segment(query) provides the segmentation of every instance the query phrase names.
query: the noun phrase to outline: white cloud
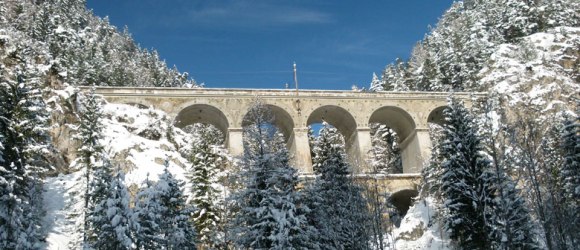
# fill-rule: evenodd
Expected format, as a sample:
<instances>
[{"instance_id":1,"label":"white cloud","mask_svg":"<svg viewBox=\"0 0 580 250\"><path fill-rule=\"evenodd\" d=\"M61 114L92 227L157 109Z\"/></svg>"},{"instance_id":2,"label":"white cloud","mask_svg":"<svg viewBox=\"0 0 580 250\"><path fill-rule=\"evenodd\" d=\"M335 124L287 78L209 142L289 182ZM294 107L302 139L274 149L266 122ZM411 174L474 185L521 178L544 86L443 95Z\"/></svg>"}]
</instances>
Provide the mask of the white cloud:
<instances>
[{"instance_id":1,"label":"white cloud","mask_svg":"<svg viewBox=\"0 0 580 250\"><path fill-rule=\"evenodd\" d=\"M223 26L224 27L263 28L281 27L285 26L311 24L325 24L334 22L333 16L327 13L306 7L295 7L279 1L253 1L244 0L240 1L213 1L195 6L187 13L188 23L195 25L201 25L215 27Z\"/></svg>"}]
</instances>

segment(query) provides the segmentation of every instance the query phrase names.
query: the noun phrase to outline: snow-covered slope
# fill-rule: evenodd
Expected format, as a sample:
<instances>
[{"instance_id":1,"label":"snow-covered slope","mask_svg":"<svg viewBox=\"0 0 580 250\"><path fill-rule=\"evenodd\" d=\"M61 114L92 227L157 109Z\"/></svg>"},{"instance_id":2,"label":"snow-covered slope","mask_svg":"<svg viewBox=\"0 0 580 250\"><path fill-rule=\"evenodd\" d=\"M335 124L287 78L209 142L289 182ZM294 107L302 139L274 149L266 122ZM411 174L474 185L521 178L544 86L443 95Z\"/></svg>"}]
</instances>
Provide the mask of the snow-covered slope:
<instances>
[{"instance_id":1,"label":"snow-covered slope","mask_svg":"<svg viewBox=\"0 0 580 250\"><path fill-rule=\"evenodd\" d=\"M133 193L149 173L149 180L157 180L159 174L162 173L165 160L169 160L169 171L179 179L185 180L185 167L189 165L188 161L179 154L188 148L189 135L169 125L170 121L166 114L161 111L150 109L142 109L133 106L117 104L107 104L103 106L104 112L103 122L105 126L103 143L106 150L123 171L127 173L125 177L126 184ZM79 229L79 212L82 204L79 181L82 177L80 172L73 172L69 174L62 174L45 179L45 207L47 211L44 223L47 232L46 249L75 249L81 236ZM64 94L60 96L67 98L71 96ZM70 169L75 169L72 162ZM186 193L190 189L186 187Z\"/></svg>"},{"instance_id":2,"label":"snow-covered slope","mask_svg":"<svg viewBox=\"0 0 580 250\"><path fill-rule=\"evenodd\" d=\"M532 111L538 115L545 115L556 112L568 110L574 110L574 98L579 98L580 86L578 80L580 69L580 28L560 27L542 33L538 33L525 37L517 44L503 44L493 53L489 62L479 73L482 79L481 84L487 87L491 93L499 94L508 106L509 112L527 112ZM419 201L411 208L403 219L400 227L394 233L396 244L396 249L450 249L451 242L437 217L440 212L437 205L432 198L427 198Z\"/></svg>"},{"instance_id":3,"label":"snow-covered slope","mask_svg":"<svg viewBox=\"0 0 580 250\"><path fill-rule=\"evenodd\" d=\"M489 62L480 72L481 84L488 87L492 91L504 96L508 105L512 107L532 106L538 110L546 111L550 110L558 111L558 105L565 105L570 98L580 93L579 75L580 71L580 28L564 27L558 27L545 32L535 34L525 37L517 44L503 44L493 53Z\"/></svg>"}]
</instances>

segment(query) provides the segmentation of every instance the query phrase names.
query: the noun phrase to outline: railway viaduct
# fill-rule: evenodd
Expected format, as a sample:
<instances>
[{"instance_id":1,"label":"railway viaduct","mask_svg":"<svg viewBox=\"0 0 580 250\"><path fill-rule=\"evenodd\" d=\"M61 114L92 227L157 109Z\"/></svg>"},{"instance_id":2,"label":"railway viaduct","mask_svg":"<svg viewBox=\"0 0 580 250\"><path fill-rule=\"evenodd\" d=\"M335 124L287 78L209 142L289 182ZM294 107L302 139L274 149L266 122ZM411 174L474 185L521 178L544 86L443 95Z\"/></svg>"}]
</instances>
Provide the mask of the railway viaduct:
<instances>
[{"instance_id":1,"label":"railway viaduct","mask_svg":"<svg viewBox=\"0 0 580 250\"><path fill-rule=\"evenodd\" d=\"M369 172L367 157L372 146L369 123L385 124L396 131L400 139L399 144L402 151L403 173L399 175L392 175L386 178L391 180L388 189L392 192L415 189L423 163L429 158L431 143L429 133L429 123L443 123L442 112L447 103L449 93L435 92L368 92L313 90L299 90L220 89L206 88L146 88L100 87L95 91L111 103L136 104L163 110L173 119L176 126L181 127L196 123L212 124L222 131L225 136L226 146L233 155L243 154L242 131L244 116L248 110L258 98L271 109L275 117L275 124L285 136L289 150L293 157L295 166L303 176L312 174L312 168L307 126L325 121L337 128L344 137L349 161L354 165L354 173L364 174ZM468 106L473 96L467 93L454 93L454 96L465 100Z\"/></svg>"}]
</instances>

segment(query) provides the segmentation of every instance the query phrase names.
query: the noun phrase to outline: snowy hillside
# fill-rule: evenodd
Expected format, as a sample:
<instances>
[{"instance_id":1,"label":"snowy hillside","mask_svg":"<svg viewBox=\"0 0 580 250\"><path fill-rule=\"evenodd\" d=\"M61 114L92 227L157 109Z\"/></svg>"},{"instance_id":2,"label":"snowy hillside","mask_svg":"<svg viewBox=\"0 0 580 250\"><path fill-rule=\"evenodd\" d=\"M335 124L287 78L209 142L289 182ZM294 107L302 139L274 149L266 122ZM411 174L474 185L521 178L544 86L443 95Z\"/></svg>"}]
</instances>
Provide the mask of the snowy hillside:
<instances>
[{"instance_id":1,"label":"snowy hillside","mask_svg":"<svg viewBox=\"0 0 580 250\"><path fill-rule=\"evenodd\" d=\"M512 111L531 110L539 115L566 110L573 113L574 107L573 98L577 98L580 91L580 86L578 82L580 37L580 28L560 27L541 33L537 33L523 38L519 44L503 44L492 54L489 64L480 71L481 84L489 87L491 93L498 94L509 106ZM394 233L396 249L451 249L451 242L447 233L442 227L442 223L437 217L441 212L442 207L435 204L432 198L428 197L416 202L403 219L400 227Z\"/></svg>"},{"instance_id":2,"label":"snowy hillside","mask_svg":"<svg viewBox=\"0 0 580 250\"><path fill-rule=\"evenodd\" d=\"M580 93L579 75L580 41L580 28L564 27L558 27L545 32L537 33L523 38L518 44L503 44L493 53L487 66L480 71L481 84L488 87L491 91L504 95L509 106L534 106L539 110L547 111L548 110L557 111L556 105L565 104L566 100Z\"/></svg>"},{"instance_id":3,"label":"snowy hillside","mask_svg":"<svg viewBox=\"0 0 580 250\"><path fill-rule=\"evenodd\" d=\"M164 160L169 159L169 171L181 180L185 180L184 169L190 163L180 155L179 150L187 147L188 135L180 130L169 129L170 120L164 112L152 109L143 109L132 106L120 104L105 104L104 109L105 138L102 143L106 146L106 150L122 170L126 171L125 180L130 191L135 192L136 188L149 174L149 179L155 181L163 171ZM75 214L82 207L78 183L82 176L81 172L74 172L70 174L63 174L45 179L45 206L47 213L44 220L44 224L48 233L46 249L68 249L76 244L81 237ZM75 168L73 162L70 168ZM186 186L185 191L189 190Z\"/></svg>"}]
</instances>

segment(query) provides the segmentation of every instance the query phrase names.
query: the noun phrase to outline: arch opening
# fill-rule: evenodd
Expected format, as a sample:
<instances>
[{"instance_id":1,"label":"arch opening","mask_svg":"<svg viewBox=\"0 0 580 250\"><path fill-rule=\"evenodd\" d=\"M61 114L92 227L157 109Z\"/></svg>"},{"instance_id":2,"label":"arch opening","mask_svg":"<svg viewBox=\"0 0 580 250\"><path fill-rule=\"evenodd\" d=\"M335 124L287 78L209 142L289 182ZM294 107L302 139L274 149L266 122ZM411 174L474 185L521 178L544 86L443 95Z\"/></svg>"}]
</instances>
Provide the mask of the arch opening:
<instances>
[{"instance_id":1,"label":"arch opening","mask_svg":"<svg viewBox=\"0 0 580 250\"><path fill-rule=\"evenodd\" d=\"M357 126L356 121L352 115L346 110L338 106L326 105L316 109L309 115L306 125L312 128L320 128L322 123L325 122L337 129L343 138L348 159L348 160L354 168L358 168L361 158L359 154L359 150L357 134ZM312 153L312 147L311 149L311 155Z\"/></svg>"},{"instance_id":2,"label":"arch opening","mask_svg":"<svg viewBox=\"0 0 580 250\"><path fill-rule=\"evenodd\" d=\"M370 169L372 173L397 174L403 172L403 165L399 137L397 133L391 128L383 124L377 123L369 123L371 140L371 149L369 153L370 165Z\"/></svg>"},{"instance_id":3,"label":"arch opening","mask_svg":"<svg viewBox=\"0 0 580 250\"><path fill-rule=\"evenodd\" d=\"M392 173L406 173L415 172L421 169L422 159L420 145L416 133L416 124L411 115L401 108L392 106L384 106L374 111L369 119L369 127L383 127L385 131L391 131L392 135L386 138L380 138L383 140L376 140L377 136L375 134L375 142L372 146L372 156L381 151L377 146L382 144L385 147L390 147L393 160L390 164L392 165L384 164L388 171ZM400 164L400 166L393 165L391 164ZM396 161L399 157L399 162Z\"/></svg>"},{"instance_id":4,"label":"arch opening","mask_svg":"<svg viewBox=\"0 0 580 250\"><path fill-rule=\"evenodd\" d=\"M192 125L197 123L206 124L210 124L214 126L221 131L224 137L225 142L228 134L229 123L228 120L222 111L215 107L210 105L204 104L195 104L185 108L179 112L174 121L174 125L182 129L189 125Z\"/></svg>"},{"instance_id":5,"label":"arch opening","mask_svg":"<svg viewBox=\"0 0 580 250\"><path fill-rule=\"evenodd\" d=\"M390 195L389 199L388 197L388 202L393 205L396 209L398 218L402 219L406 214L408 210L411 206L413 204L414 198L418 196L418 191L413 189L405 189L394 193ZM396 224L400 223L399 219Z\"/></svg>"},{"instance_id":6,"label":"arch opening","mask_svg":"<svg viewBox=\"0 0 580 250\"><path fill-rule=\"evenodd\" d=\"M383 124L392 129L397 133L400 143L406 139L415 131L416 125L412 117L404 110L398 107L390 106L386 106L375 110L369 119L369 124L377 123L379 124Z\"/></svg>"},{"instance_id":7,"label":"arch opening","mask_svg":"<svg viewBox=\"0 0 580 250\"><path fill-rule=\"evenodd\" d=\"M446 119L445 121L444 110L448 107L446 106L441 106L436 108L431 111L426 122L436 124L441 126L447 123Z\"/></svg>"},{"instance_id":8,"label":"arch opening","mask_svg":"<svg viewBox=\"0 0 580 250\"><path fill-rule=\"evenodd\" d=\"M292 118L289 113L282 108L274 105L268 104L262 104L265 109L271 116L271 122L270 120L271 125L276 127L283 135L286 142L288 143L292 137L294 126L294 122ZM249 112L244 115L242 123L242 127L246 127L252 123Z\"/></svg>"}]
</instances>

